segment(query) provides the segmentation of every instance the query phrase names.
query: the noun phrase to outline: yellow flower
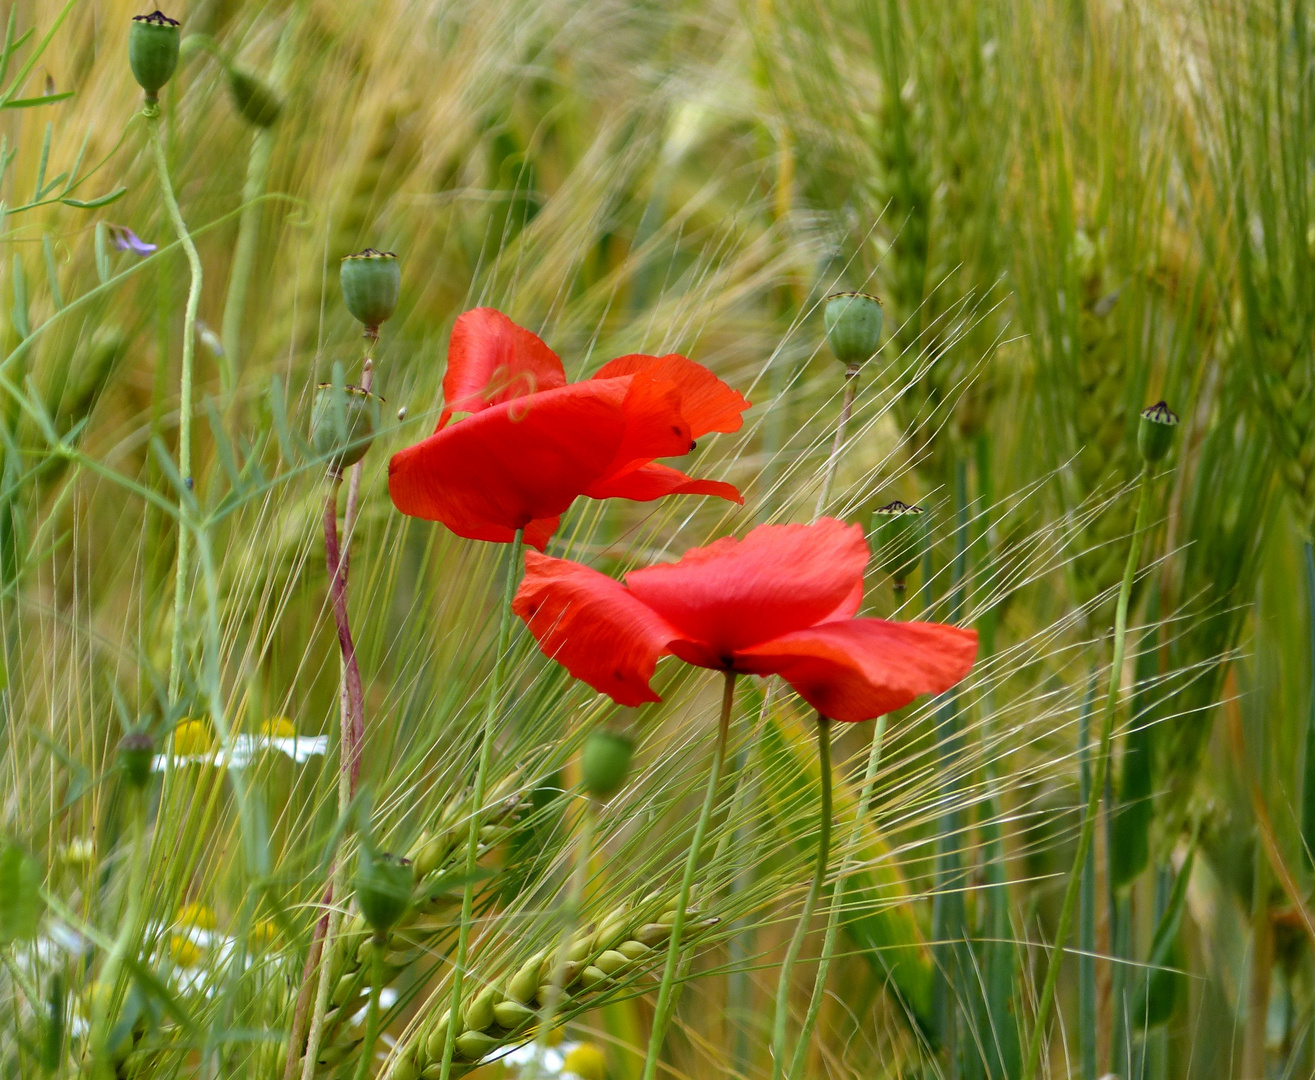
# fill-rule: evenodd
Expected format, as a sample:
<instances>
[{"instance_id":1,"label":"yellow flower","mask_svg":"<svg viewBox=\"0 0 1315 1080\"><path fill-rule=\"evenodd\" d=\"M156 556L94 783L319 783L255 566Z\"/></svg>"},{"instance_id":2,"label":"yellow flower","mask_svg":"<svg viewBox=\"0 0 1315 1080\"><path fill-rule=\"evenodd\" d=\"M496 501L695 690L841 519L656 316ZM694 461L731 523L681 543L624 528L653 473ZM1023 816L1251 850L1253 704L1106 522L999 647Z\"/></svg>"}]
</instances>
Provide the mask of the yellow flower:
<instances>
[{"instance_id":1,"label":"yellow flower","mask_svg":"<svg viewBox=\"0 0 1315 1080\"><path fill-rule=\"evenodd\" d=\"M173 733L172 746L173 754L178 757L201 757L211 755L216 747L208 727L202 720L186 720L176 726Z\"/></svg>"},{"instance_id":2,"label":"yellow flower","mask_svg":"<svg viewBox=\"0 0 1315 1080\"><path fill-rule=\"evenodd\" d=\"M206 905L194 902L186 905L178 911L175 920L177 924L190 929L198 929L208 931L215 930L217 923L215 915L212 909Z\"/></svg>"},{"instance_id":3,"label":"yellow flower","mask_svg":"<svg viewBox=\"0 0 1315 1080\"><path fill-rule=\"evenodd\" d=\"M277 716L264 721L260 727L260 735L267 738L295 738L297 734L294 722L284 716Z\"/></svg>"},{"instance_id":4,"label":"yellow flower","mask_svg":"<svg viewBox=\"0 0 1315 1080\"><path fill-rule=\"evenodd\" d=\"M170 937L170 953L175 963L186 968L195 966L200 962L202 955L201 947L184 934L176 933Z\"/></svg>"},{"instance_id":5,"label":"yellow flower","mask_svg":"<svg viewBox=\"0 0 1315 1080\"><path fill-rule=\"evenodd\" d=\"M272 944L277 935L277 927L271 919L261 919L252 924L249 934L249 943L251 948L257 950L264 948Z\"/></svg>"},{"instance_id":6,"label":"yellow flower","mask_svg":"<svg viewBox=\"0 0 1315 1080\"><path fill-rule=\"evenodd\" d=\"M578 1045L566 1054L563 1064L562 1074L572 1074L584 1080L606 1080L606 1061L602 1049L595 1044L586 1042Z\"/></svg>"}]
</instances>

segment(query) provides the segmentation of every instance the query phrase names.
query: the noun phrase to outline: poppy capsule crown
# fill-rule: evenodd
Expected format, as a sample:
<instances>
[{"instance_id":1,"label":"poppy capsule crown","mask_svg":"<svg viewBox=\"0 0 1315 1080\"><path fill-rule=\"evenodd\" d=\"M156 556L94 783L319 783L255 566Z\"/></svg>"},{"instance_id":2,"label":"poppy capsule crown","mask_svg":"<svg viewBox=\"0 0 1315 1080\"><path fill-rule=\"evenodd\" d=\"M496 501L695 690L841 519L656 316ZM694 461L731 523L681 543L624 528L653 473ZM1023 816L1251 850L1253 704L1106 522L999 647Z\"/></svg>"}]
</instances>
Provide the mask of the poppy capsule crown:
<instances>
[{"instance_id":1,"label":"poppy capsule crown","mask_svg":"<svg viewBox=\"0 0 1315 1080\"><path fill-rule=\"evenodd\" d=\"M379 326L393 315L400 295L400 269L396 254L368 248L356 254L345 256L341 261L340 282L345 303L350 313L366 327L367 332L377 332Z\"/></svg>"},{"instance_id":2,"label":"poppy capsule crown","mask_svg":"<svg viewBox=\"0 0 1315 1080\"><path fill-rule=\"evenodd\" d=\"M385 853L372 853L362 848L355 883L357 904L366 922L376 934L384 934L401 920L409 909L415 873L409 860Z\"/></svg>"},{"instance_id":3,"label":"poppy capsule crown","mask_svg":"<svg viewBox=\"0 0 1315 1080\"><path fill-rule=\"evenodd\" d=\"M1138 447L1144 461L1148 464L1154 464L1164 459L1171 448L1175 429L1180 419L1167 405L1163 400L1141 411L1138 432Z\"/></svg>"},{"instance_id":4,"label":"poppy capsule crown","mask_svg":"<svg viewBox=\"0 0 1315 1080\"><path fill-rule=\"evenodd\" d=\"M144 91L149 102L155 102L159 91L172 78L178 63L180 44L180 23L157 10L148 15L140 15L133 18L129 36L129 61L134 77Z\"/></svg>"},{"instance_id":5,"label":"poppy capsule crown","mask_svg":"<svg viewBox=\"0 0 1315 1080\"><path fill-rule=\"evenodd\" d=\"M143 731L128 734L121 739L118 749L119 765L129 783L136 788L144 788L149 781L154 753L154 740L149 733Z\"/></svg>"},{"instance_id":6,"label":"poppy capsule crown","mask_svg":"<svg viewBox=\"0 0 1315 1080\"><path fill-rule=\"evenodd\" d=\"M852 371L870 359L878 351L883 323L883 312L881 302L877 297L859 292L836 293L825 300L824 321L828 342L835 356Z\"/></svg>"},{"instance_id":7,"label":"poppy capsule crown","mask_svg":"<svg viewBox=\"0 0 1315 1080\"><path fill-rule=\"evenodd\" d=\"M925 547L924 511L919 507L896 500L873 511L873 542L879 567L891 577L897 588L902 588L921 558Z\"/></svg>"}]
</instances>

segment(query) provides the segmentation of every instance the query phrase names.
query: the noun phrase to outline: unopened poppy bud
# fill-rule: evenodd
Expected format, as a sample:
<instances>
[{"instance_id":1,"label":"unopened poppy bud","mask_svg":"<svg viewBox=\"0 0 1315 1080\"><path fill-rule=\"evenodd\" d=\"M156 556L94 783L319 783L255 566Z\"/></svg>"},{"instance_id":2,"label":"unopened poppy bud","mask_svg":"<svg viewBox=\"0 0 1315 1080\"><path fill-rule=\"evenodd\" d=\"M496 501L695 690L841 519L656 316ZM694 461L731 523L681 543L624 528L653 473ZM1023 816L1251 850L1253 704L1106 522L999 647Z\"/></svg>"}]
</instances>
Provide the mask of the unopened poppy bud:
<instances>
[{"instance_id":1,"label":"unopened poppy bud","mask_svg":"<svg viewBox=\"0 0 1315 1080\"><path fill-rule=\"evenodd\" d=\"M272 126L278 119L282 109L282 100L274 90L253 74L237 66L230 66L228 70L229 89L236 108L246 121L254 126L264 128Z\"/></svg>"},{"instance_id":2,"label":"unopened poppy bud","mask_svg":"<svg viewBox=\"0 0 1315 1080\"><path fill-rule=\"evenodd\" d=\"M610 799L625 784L633 751L633 741L623 734L605 729L594 729L588 736L582 749L581 762L583 785L590 795L602 801Z\"/></svg>"},{"instance_id":3,"label":"unopened poppy bud","mask_svg":"<svg viewBox=\"0 0 1315 1080\"><path fill-rule=\"evenodd\" d=\"M138 788L144 788L150 780L154 751L154 739L148 732L135 732L124 736L120 741L118 748L118 757L119 765L129 783Z\"/></svg>"},{"instance_id":4,"label":"unopened poppy bud","mask_svg":"<svg viewBox=\"0 0 1315 1080\"><path fill-rule=\"evenodd\" d=\"M1172 445L1174 430L1180 419L1174 414L1163 400L1141 411L1138 433L1138 447L1144 461L1148 464L1158 463L1167 455Z\"/></svg>"},{"instance_id":5,"label":"unopened poppy bud","mask_svg":"<svg viewBox=\"0 0 1315 1080\"><path fill-rule=\"evenodd\" d=\"M157 10L150 14L134 16L129 37L129 61L134 77L144 91L149 102L157 100L158 91L173 77L178 62L180 45L180 23Z\"/></svg>"},{"instance_id":6,"label":"unopened poppy bud","mask_svg":"<svg viewBox=\"0 0 1315 1080\"><path fill-rule=\"evenodd\" d=\"M361 460L369 449L378 426L379 398L355 386L324 383L318 385L311 423L311 441L317 453L329 458L330 468L337 473Z\"/></svg>"},{"instance_id":7,"label":"unopened poppy bud","mask_svg":"<svg viewBox=\"0 0 1315 1080\"><path fill-rule=\"evenodd\" d=\"M341 261L340 282L345 302L349 312L369 330L377 331L378 327L394 314L400 291L400 268L395 254L369 248L356 254L345 256Z\"/></svg>"},{"instance_id":8,"label":"unopened poppy bud","mask_svg":"<svg viewBox=\"0 0 1315 1080\"><path fill-rule=\"evenodd\" d=\"M925 531L922 520L923 508L896 500L873 511L873 540L879 567L891 576L897 589L903 589L908 577L917 566L925 547Z\"/></svg>"},{"instance_id":9,"label":"unopened poppy bud","mask_svg":"<svg viewBox=\"0 0 1315 1080\"><path fill-rule=\"evenodd\" d=\"M414 874L409 860L385 853L375 854L363 849L360 855L355 882L356 903L366 922L376 934L385 934L403 918L410 907L414 882Z\"/></svg>"},{"instance_id":10,"label":"unopened poppy bud","mask_svg":"<svg viewBox=\"0 0 1315 1080\"><path fill-rule=\"evenodd\" d=\"M824 321L828 342L835 356L852 372L878 352L883 321L883 313L880 300L874 296L858 292L835 293L825 300Z\"/></svg>"}]
</instances>

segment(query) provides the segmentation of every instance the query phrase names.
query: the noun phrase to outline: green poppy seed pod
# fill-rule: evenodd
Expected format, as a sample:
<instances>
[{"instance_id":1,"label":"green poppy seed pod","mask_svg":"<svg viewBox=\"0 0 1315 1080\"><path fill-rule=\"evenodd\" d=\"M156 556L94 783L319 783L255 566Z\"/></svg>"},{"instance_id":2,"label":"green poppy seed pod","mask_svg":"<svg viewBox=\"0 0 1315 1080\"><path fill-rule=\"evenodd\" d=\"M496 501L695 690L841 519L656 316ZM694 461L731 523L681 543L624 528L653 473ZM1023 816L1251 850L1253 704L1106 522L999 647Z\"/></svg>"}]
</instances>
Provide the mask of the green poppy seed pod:
<instances>
[{"instance_id":1,"label":"green poppy seed pod","mask_svg":"<svg viewBox=\"0 0 1315 1080\"><path fill-rule=\"evenodd\" d=\"M1141 411L1138 432L1138 447L1144 461L1148 464L1154 464L1164 459L1172 445L1174 430L1180 419L1174 414L1163 400Z\"/></svg>"},{"instance_id":2,"label":"green poppy seed pod","mask_svg":"<svg viewBox=\"0 0 1315 1080\"><path fill-rule=\"evenodd\" d=\"M583 785L590 795L602 801L610 799L625 784L633 751L633 740L623 734L605 729L594 729L587 737L582 750L581 763Z\"/></svg>"},{"instance_id":3,"label":"green poppy seed pod","mask_svg":"<svg viewBox=\"0 0 1315 1080\"><path fill-rule=\"evenodd\" d=\"M903 589L908 577L917 566L923 554L925 543L925 533L922 508L896 500L873 511L873 542L879 567L891 576L897 589Z\"/></svg>"},{"instance_id":4,"label":"green poppy seed pod","mask_svg":"<svg viewBox=\"0 0 1315 1080\"><path fill-rule=\"evenodd\" d=\"M138 789L143 788L149 783L154 753L154 740L150 734L145 732L136 732L123 736L118 747L118 757L119 765L129 783Z\"/></svg>"},{"instance_id":5,"label":"green poppy seed pod","mask_svg":"<svg viewBox=\"0 0 1315 1080\"><path fill-rule=\"evenodd\" d=\"M379 398L355 386L325 383L318 385L311 423L311 442L318 454L329 457L330 469L339 473L361 460L369 449L378 426Z\"/></svg>"},{"instance_id":6,"label":"green poppy seed pod","mask_svg":"<svg viewBox=\"0 0 1315 1080\"><path fill-rule=\"evenodd\" d=\"M395 254L369 248L356 254L346 256L341 260L340 281L345 303L350 313L370 331L374 331L394 314L400 291L400 268Z\"/></svg>"},{"instance_id":7,"label":"green poppy seed pod","mask_svg":"<svg viewBox=\"0 0 1315 1080\"><path fill-rule=\"evenodd\" d=\"M845 292L831 295L824 302L824 321L828 342L834 354L848 369L855 370L878 352L883 321L882 304L877 297L858 292Z\"/></svg>"},{"instance_id":8,"label":"green poppy seed pod","mask_svg":"<svg viewBox=\"0 0 1315 1080\"><path fill-rule=\"evenodd\" d=\"M133 17L129 38L129 61L134 77L145 92L147 100L151 102L157 100L158 92L173 76L179 59L180 39L179 23L157 10L150 14Z\"/></svg>"},{"instance_id":9,"label":"green poppy seed pod","mask_svg":"<svg viewBox=\"0 0 1315 1080\"><path fill-rule=\"evenodd\" d=\"M262 128L270 127L279 119L283 105L282 100L274 90L253 74L237 66L230 66L228 70L229 89L235 106L244 119L254 126Z\"/></svg>"},{"instance_id":10,"label":"green poppy seed pod","mask_svg":"<svg viewBox=\"0 0 1315 1080\"><path fill-rule=\"evenodd\" d=\"M414 878L410 861L385 853L375 854L363 849L360 854L355 882L357 906L368 924L377 935L385 933L402 919L410 907Z\"/></svg>"}]
</instances>

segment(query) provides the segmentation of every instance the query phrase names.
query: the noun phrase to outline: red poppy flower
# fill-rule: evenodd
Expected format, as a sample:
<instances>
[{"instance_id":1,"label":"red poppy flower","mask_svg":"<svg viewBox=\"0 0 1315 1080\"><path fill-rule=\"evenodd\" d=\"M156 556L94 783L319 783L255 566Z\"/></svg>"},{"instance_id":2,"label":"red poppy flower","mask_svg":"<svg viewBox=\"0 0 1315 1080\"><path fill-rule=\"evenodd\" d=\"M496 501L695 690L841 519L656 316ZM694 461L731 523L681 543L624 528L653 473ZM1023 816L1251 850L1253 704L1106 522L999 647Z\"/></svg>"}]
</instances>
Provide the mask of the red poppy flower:
<instances>
[{"instance_id":1,"label":"red poppy flower","mask_svg":"<svg viewBox=\"0 0 1315 1080\"><path fill-rule=\"evenodd\" d=\"M823 715L837 721L857 722L899 709L921 694L943 692L969 673L977 651L977 633L941 624L854 618L863 595L863 575L869 554L861 527L825 518L812 525L759 526L742 541L729 537L689 551L678 562L632 571L620 582L576 563L527 552L526 573L513 605L544 651L572 674L625 706L660 700L649 685L659 657L671 654L698 666L755 675L778 674Z\"/></svg>"},{"instance_id":2,"label":"red poppy flower","mask_svg":"<svg viewBox=\"0 0 1315 1080\"><path fill-rule=\"evenodd\" d=\"M561 360L543 341L494 309L479 308L461 314L453 329L443 384L445 403L435 434L391 458L388 488L396 508L409 515L441 522L458 535L473 539L508 542L517 528L525 528L525 542L542 550L556 528L561 515L578 496L650 501L669 494L713 495L743 503L737 488L727 483L695 479L654 459L688 454L697 438L709 432L738 431L748 402L704 367L676 354L661 357L630 355L611 360L591 379L568 385ZM455 413L471 414L452 424Z\"/></svg>"}]
</instances>

